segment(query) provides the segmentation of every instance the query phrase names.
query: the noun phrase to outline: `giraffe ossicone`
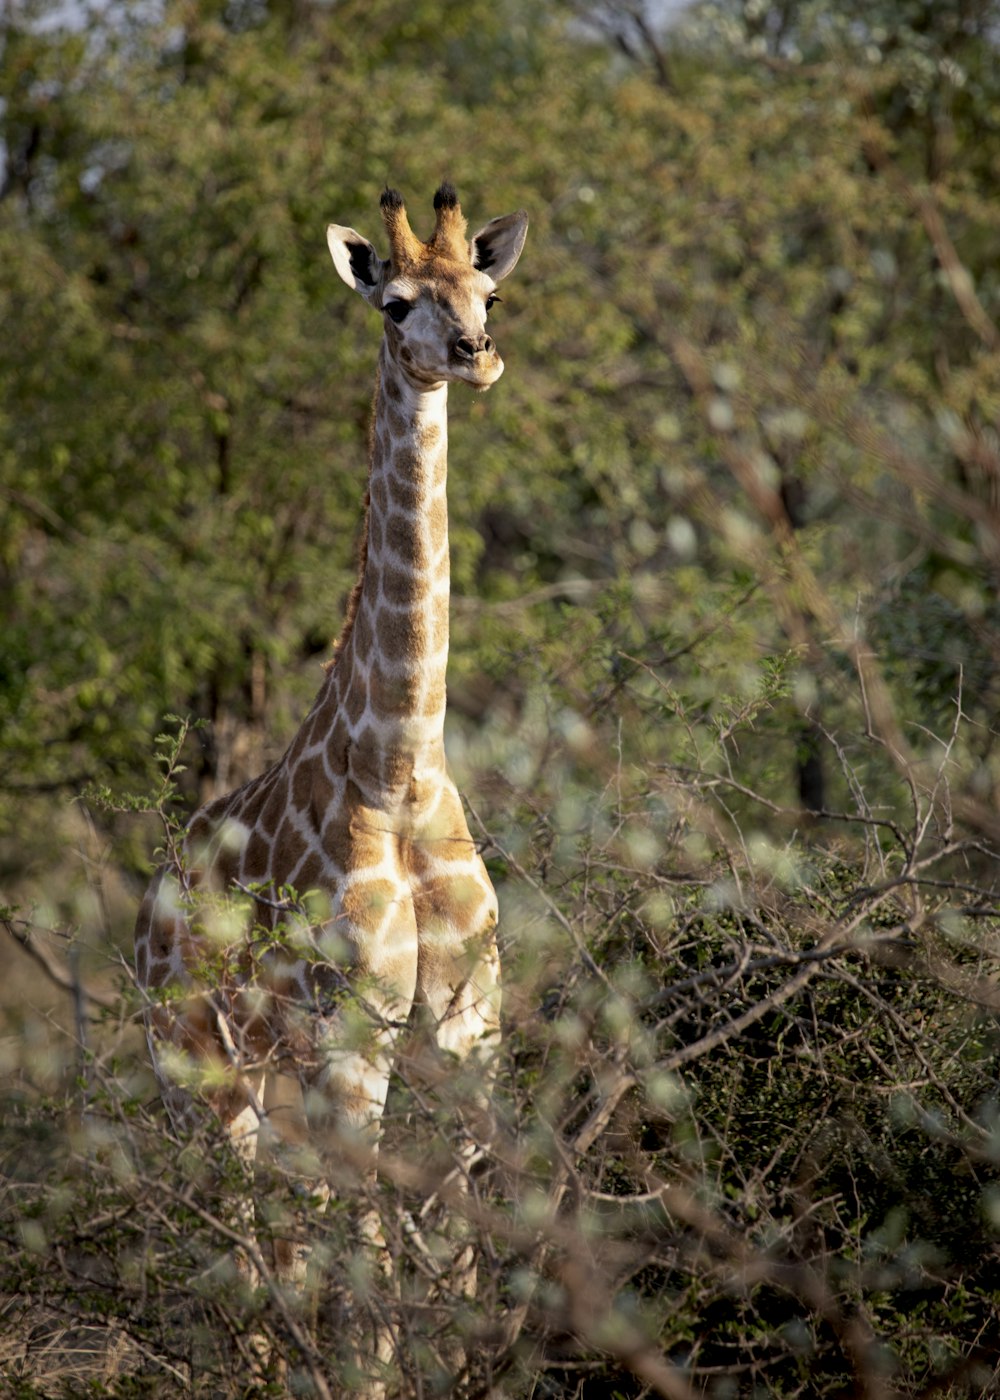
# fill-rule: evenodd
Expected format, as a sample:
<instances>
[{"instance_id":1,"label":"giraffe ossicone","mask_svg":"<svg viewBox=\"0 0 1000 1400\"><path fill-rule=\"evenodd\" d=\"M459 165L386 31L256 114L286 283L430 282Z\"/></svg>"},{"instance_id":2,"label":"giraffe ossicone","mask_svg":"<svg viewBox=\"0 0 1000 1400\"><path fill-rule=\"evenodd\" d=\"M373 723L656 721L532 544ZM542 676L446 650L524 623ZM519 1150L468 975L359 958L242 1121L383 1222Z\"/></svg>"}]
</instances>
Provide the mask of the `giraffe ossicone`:
<instances>
[{"instance_id":1,"label":"giraffe ossicone","mask_svg":"<svg viewBox=\"0 0 1000 1400\"><path fill-rule=\"evenodd\" d=\"M168 1107L183 1115L197 1098L212 1106L247 1159L262 1141L311 1153L322 1162L364 1147L366 1170L374 1170L378 1124L401 1034L416 1013L441 1047L462 1057L482 1055L484 1073L500 1027L496 898L444 760L445 679L449 636L449 560L447 496L447 392L452 381L488 389L504 369L486 322L497 284L514 268L524 243L528 218L522 211L492 220L469 239L456 191L446 183L434 195L435 227L427 242L413 234L401 196L388 188L380 199L389 257L351 228L330 224L327 241L338 275L383 316L370 445L367 511L359 571L343 629L315 702L282 757L262 775L197 811L187 829L178 861L159 870L139 910L135 943L136 971L148 995L147 1027L153 1061ZM303 1268L300 1256L274 1260L279 1277L295 1282ZM233 927L231 892L251 906L250 917Z\"/></svg>"}]
</instances>

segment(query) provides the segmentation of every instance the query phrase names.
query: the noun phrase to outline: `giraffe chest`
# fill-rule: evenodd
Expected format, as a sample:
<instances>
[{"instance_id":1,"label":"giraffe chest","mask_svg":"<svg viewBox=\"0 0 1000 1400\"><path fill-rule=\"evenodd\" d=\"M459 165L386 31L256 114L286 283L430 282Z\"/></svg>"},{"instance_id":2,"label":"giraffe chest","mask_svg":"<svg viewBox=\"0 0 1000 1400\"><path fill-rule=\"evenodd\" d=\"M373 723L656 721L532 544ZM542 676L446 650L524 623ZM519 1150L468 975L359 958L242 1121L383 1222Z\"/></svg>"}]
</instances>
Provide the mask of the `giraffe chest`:
<instances>
[{"instance_id":1,"label":"giraffe chest","mask_svg":"<svg viewBox=\"0 0 1000 1400\"><path fill-rule=\"evenodd\" d=\"M293 891L313 915L321 910L308 935L319 962L352 969L352 973L390 981L406 996L420 969L421 983L447 989L463 976L468 950L490 941L497 919L496 897L484 865L469 832L458 793L448 779L413 790L411 797L394 808L375 808L355 799L351 790L331 794L336 799L298 813L292 840L273 842L266 850L252 832L246 835L239 883ZM275 926L282 915L261 902L266 921Z\"/></svg>"},{"instance_id":2,"label":"giraffe chest","mask_svg":"<svg viewBox=\"0 0 1000 1400\"><path fill-rule=\"evenodd\" d=\"M229 1008L229 1020L244 1039L279 1035L293 1053L303 1052L353 994L398 1027L416 1004L429 1016L438 1044L456 1051L490 1044L499 1024L499 972L495 934L497 906L493 887L467 827L458 793L449 782L437 787L429 799L393 813L337 802L312 819L306 807L294 808L295 841L263 840L249 805L212 814L214 821L195 824L188 835L192 897L185 896L175 877L165 877L164 890L151 889L136 936L140 978L149 985L175 984L193 991L192 1007L201 1006L199 989L213 985L212 1009ZM257 892L256 910L240 935L237 921L214 918L227 888Z\"/></svg>"}]
</instances>

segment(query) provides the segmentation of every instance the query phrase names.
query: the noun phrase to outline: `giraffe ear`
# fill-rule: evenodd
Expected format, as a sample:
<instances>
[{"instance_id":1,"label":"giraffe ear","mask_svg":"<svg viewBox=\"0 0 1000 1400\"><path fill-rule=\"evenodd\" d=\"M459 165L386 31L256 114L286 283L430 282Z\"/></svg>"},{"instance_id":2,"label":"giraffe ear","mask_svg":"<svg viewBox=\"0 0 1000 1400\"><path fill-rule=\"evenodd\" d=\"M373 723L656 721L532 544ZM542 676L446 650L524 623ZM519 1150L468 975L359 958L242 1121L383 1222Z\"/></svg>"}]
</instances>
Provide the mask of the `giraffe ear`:
<instances>
[{"instance_id":1,"label":"giraffe ear","mask_svg":"<svg viewBox=\"0 0 1000 1400\"><path fill-rule=\"evenodd\" d=\"M495 283L507 276L514 267L524 246L528 225L528 215L524 210L492 220L476 233L471 241L471 253L473 265L490 276Z\"/></svg>"},{"instance_id":2,"label":"giraffe ear","mask_svg":"<svg viewBox=\"0 0 1000 1400\"><path fill-rule=\"evenodd\" d=\"M373 245L353 229L332 224L327 228L327 241L337 272L346 284L360 293L369 302L378 286L385 263L379 257Z\"/></svg>"}]
</instances>

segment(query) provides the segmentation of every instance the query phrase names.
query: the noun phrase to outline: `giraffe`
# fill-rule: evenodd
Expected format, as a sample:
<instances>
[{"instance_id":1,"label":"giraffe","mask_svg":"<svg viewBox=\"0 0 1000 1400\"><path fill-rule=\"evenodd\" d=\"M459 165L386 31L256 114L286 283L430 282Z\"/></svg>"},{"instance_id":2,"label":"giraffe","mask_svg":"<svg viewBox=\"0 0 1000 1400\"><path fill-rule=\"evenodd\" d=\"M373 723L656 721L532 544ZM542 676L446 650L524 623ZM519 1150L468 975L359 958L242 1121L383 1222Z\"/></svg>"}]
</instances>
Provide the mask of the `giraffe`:
<instances>
[{"instance_id":1,"label":"giraffe","mask_svg":"<svg viewBox=\"0 0 1000 1400\"><path fill-rule=\"evenodd\" d=\"M326 235L336 272L384 318L369 445L368 494L358 573L344 626L315 701L283 756L264 773L193 815L176 855L156 873L139 911L135 941L136 980L147 991L147 1036L161 1091L173 1117L188 1116L195 1100L207 1101L248 1164L259 1150L311 1153L331 1182L342 1159L375 1170L378 1130L391 1070L405 1031L418 1018L440 1048L481 1066L485 1083L500 1029L496 897L446 766L444 745L450 589L447 498L447 393L452 381L488 390L504 367L486 323L498 282L512 271L524 245L528 216L522 211L491 220L470 239L455 189L445 182L434 195L435 229L426 243L413 234L401 195L387 187L379 203L391 253L386 260L354 229L331 224ZM302 1287L305 1254L275 1248L274 1271L280 1282ZM234 890L253 905L251 918L235 927L224 898Z\"/></svg>"}]
</instances>

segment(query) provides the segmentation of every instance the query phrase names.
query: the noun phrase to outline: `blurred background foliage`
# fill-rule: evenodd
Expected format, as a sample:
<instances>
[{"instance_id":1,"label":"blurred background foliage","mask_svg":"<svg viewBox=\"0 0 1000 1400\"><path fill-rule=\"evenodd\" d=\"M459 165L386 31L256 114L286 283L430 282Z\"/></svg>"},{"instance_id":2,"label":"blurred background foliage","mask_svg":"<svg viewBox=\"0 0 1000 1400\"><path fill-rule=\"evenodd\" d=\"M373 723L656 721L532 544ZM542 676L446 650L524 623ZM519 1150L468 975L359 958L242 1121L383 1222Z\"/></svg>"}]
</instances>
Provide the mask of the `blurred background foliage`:
<instances>
[{"instance_id":1,"label":"blurred background foliage","mask_svg":"<svg viewBox=\"0 0 1000 1400\"><path fill-rule=\"evenodd\" d=\"M387 182L404 190L419 231L441 178L454 180L473 223L525 206L530 242L494 323L508 373L487 398L451 393L453 608L449 746L501 887L508 973L509 1095L531 1173L563 1170L548 1132L570 1133L581 1175L603 1202L661 1178L688 1183L692 1200L626 1231L659 1242L606 1302L623 1332L575 1312L568 1264L560 1302L525 1302L504 1363L513 1395L661 1394L772 1395L996 1394L998 1179L996 862L1000 677L1000 7L995 0L726 0L669 8L637 0L149 0L12 0L0 15L0 887L11 933L77 987L77 1017L42 990L35 964L16 962L5 996L3 1059L20 1133L29 1102L68 1103L79 1090L81 964L103 999L148 869L156 828L82 795L152 791L166 716L197 718L174 814L242 781L280 754L313 695L354 578L378 329L367 310L338 286L323 244L326 222L348 223L379 242L377 196ZM597 1137L567 1125L601 1094L612 1105ZM673 1368L647 1366L629 1326Z\"/></svg>"}]
</instances>

